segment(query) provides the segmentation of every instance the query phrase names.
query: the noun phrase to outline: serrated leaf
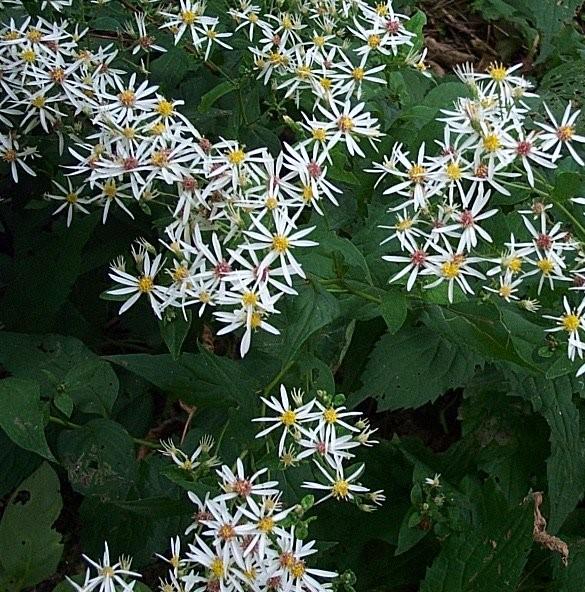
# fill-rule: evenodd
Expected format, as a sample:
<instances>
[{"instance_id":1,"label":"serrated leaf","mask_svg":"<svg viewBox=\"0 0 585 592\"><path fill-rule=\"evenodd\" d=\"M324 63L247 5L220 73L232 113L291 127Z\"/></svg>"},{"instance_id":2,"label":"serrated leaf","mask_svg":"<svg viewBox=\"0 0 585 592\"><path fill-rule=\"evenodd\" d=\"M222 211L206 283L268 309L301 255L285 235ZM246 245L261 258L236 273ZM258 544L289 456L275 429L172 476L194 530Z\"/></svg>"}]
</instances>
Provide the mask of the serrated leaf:
<instances>
[{"instance_id":1,"label":"serrated leaf","mask_svg":"<svg viewBox=\"0 0 585 592\"><path fill-rule=\"evenodd\" d=\"M173 359L177 360L180 355L184 342L189 332L192 321L192 312L187 310L186 319L181 314L177 314L171 319L163 319L159 324L161 334Z\"/></svg>"},{"instance_id":2,"label":"serrated leaf","mask_svg":"<svg viewBox=\"0 0 585 592\"><path fill-rule=\"evenodd\" d=\"M516 590L532 545L533 513L530 503L510 508L507 512L504 500L488 500L480 500L491 507L486 520L465 528L464 532L450 535L444 543L440 553L426 573L420 592L512 592ZM483 494L485 496L496 496L494 491Z\"/></svg>"},{"instance_id":3,"label":"serrated leaf","mask_svg":"<svg viewBox=\"0 0 585 592\"><path fill-rule=\"evenodd\" d=\"M200 353L183 353L176 361L169 355L130 354L108 357L110 361L140 376L158 387L162 390L189 403L201 406L228 406L231 400L240 400L246 393L255 388L255 381L243 368L242 364L228 358L215 355L202 349Z\"/></svg>"},{"instance_id":4,"label":"serrated leaf","mask_svg":"<svg viewBox=\"0 0 585 592\"><path fill-rule=\"evenodd\" d=\"M60 534L53 529L53 524L60 514L62 506L59 480L55 472L48 463L43 463L36 472L23 482L12 495L5 508L0 525L0 590L8 592L18 592L24 588L34 586L55 572L63 551Z\"/></svg>"},{"instance_id":5,"label":"serrated leaf","mask_svg":"<svg viewBox=\"0 0 585 592\"><path fill-rule=\"evenodd\" d=\"M390 334L394 334L401 328L405 321L407 316L407 299L405 294L397 290L388 290L383 294L380 306L380 310Z\"/></svg>"},{"instance_id":6,"label":"serrated leaf","mask_svg":"<svg viewBox=\"0 0 585 592\"><path fill-rule=\"evenodd\" d=\"M0 381L0 426L12 441L24 449L38 454L49 460L56 460L48 447L44 432L48 418L44 405L41 400L40 386L35 381L11 377Z\"/></svg>"},{"instance_id":7,"label":"serrated leaf","mask_svg":"<svg viewBox=\"0 0 585 592\"><path fill-rule=\"evenodd\" d=\"M434 400L449 389L464 386L473 375L479 358L467 350L451 343L438 334L425 327L409 327L400 331L395 335L386 334L377 343L362 374L362 387L353 400L353 404L371 396L378 401L378 411L392 410L403 408L415 408Z\"/></svg>"},{"instance_id":8,"label":"serrated leaf","mask_svg":"<svg viewBox=\"0 0 585 592\"><path fill-rule=\"evenodd\" d=\"M582 498L585 490L585 442L580 432L579 412L572 400L573 392L582 390L582 384L574 385L570 377L565 376L554 380L547 380L543 378L520 375L510 375L513 391L531 402L535 412L542 414L550 428L551 454L547 460L548 494L550 513L548 524L548 531L553 534L557 532L566 518Z\"/></svg>"}]
</instances>

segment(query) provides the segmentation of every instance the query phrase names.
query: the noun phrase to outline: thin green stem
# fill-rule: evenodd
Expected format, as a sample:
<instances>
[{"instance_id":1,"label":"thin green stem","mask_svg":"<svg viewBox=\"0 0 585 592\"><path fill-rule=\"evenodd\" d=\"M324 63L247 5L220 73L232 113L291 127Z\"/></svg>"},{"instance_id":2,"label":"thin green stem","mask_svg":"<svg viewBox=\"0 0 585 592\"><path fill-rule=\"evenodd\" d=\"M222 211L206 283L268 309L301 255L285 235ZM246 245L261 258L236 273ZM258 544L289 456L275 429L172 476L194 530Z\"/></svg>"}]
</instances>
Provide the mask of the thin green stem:
<instances>
[{"instance_id":1,"label":"thin green stem","mask_svg":"<svg viewBox=\"0 0 585 592\"><path fill-rule=\"evenodd\" d=\"M295 360L290 360L280 371L269 384L265 387L263 391L263 395L266 396L271 392L274 387L282 378L286 373L292 366Z\"/></svg>"},{"instance_id":2,"label":"thin green stem","mask_svg":"<svg viewBox=\"0 0 585 592\"><path fill-rule=\"evenodd\" d=\"M78 424L53 416L49 416L49 421L57 425L70 429L79 429L83 427L82 425ZM160 444L152 441L138 438L132 438L133 442L137 445L147 447L151 449L156 450L161 449Z\"/></svg>"}]
</instances>

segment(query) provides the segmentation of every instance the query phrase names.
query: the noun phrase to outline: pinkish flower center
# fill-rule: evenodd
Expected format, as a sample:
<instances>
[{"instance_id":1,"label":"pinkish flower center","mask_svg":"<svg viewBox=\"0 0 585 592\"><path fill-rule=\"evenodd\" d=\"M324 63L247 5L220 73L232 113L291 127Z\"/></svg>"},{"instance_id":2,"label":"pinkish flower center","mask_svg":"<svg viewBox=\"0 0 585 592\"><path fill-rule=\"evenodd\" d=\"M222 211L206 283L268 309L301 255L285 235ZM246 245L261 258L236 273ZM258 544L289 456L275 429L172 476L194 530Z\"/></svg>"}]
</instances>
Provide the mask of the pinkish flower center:
<instances>
[{"instance_id":1,"label":"pinkish flower center","mask_svg":"<svg viewBox=\"0 0 585 592\"><path fill-rule=\"evenodd\" d=\"M400 23L398 19L390 19L385 22L385 27L388 33L393 34L397 33L398 32L400 27Z\"/></svg>"},{"instance_id":2,"label":"pinkish flower center","mask_svg":"<svg viewBox=\"0 0 585 592\"><path fill-rule=\"evenodd\" d=\"M243 498L249 496L252 490L252 485L248 480L244 479L238 479L232 486L233 491Z\"/></svg>"},{"instance_id":3,"label":"pinkish flower center","mask_svg":"<svg viewBox=\"0 0 585 592\"><path fill-rule=\"evenodd\" d=\"M217 264L214 269L214 273L216 277L220 277L230 272L231 270L231 266L227 261L223 260Z\"/></svg>"},{"instance_id":4,"label":"pinkish flower center","mask_svg":"<svg viewBox=\"0 0 585 592\"><path fill-rule=\"evenodd\" d=\"M423 250L417 249L411 255L411 261L414 265L418 267L422 266L425 262L427 257L427 253Z\"/></svg>"},{"instance_id":5,"label":"pinkish flower center","mask_svg":"<svg viewBox=\"0 0 585 592\"><path fill-rule=\"evenodd\" d=\"M527 156L530 152L532 148L532 146L531 142L525 140L523 141L518 142L516 149L517 154L521 156Z\"/></svg>"},{"instance_id":6,"label":"pinkish flower center","mask_svg":"<svg viewBox=\"0 0 585 592\"><path fill-rule=\"evenodd\" d=\"M315 161L311 161L307 166L307 171L308 169L309 175L313 178L319 178L322 172L320 165L316 162Z\"/></svg>"},{"instance_id":7,"label":"pinkish flower center","mask_svg":"<svg viewBox=\"0 0 585 592\"><path fill-rule=\"evenodd\" d=\"M550 249L553 241L549 235L543 233L539 233L536 239L536 244L539 248L546 249Z\"/></svg>"},{"instance_id":8,"label":"pinkish flower center","mask_svg":"<svg viewBox=\"0 0 585 592\"><path fill-rule=\"evenodd\" d=\"M474 222L474 219L472 214L470 210L465 210L461 213L460 220L460 224L464 227L468 227L473 226Z\"/></svg>"}]
</instances>

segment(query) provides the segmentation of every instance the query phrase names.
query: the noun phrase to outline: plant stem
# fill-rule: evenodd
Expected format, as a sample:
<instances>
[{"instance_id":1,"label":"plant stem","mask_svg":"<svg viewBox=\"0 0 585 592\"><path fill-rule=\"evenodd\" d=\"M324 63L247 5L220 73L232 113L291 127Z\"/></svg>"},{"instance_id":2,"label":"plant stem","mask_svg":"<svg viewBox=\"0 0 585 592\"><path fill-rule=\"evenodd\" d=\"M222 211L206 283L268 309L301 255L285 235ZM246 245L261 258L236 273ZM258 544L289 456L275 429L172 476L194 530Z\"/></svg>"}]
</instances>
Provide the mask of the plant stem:
<instances>
[{"instance_id":1,"label":"plant stem","mask_svg":"<svg viewBox=\"0 0 585 592\"><path fill-rule=\"evenodd\" d=\"M78 429L83 427L82 425L78 424L53 416L49 416L49 421L57 425L60 425L69 429ZM147 447L154 450L157 450L161 448L159 444L155 442L148 440L137 438L132 438L133 442L137 445Z\"/></svg>"},{"instance_id":2,"label":"plant stem","mask_svg":"<svg viewBox=\"0 0 585 592\"><path fill-rule=\"evenodd\" d=\"M281 379L286 373L290 369L294 362L294 360L290 360L286 364L269 384L264 388L263 393L264 396L267 396L274 387Z\"/></svg>"}]
</instances>

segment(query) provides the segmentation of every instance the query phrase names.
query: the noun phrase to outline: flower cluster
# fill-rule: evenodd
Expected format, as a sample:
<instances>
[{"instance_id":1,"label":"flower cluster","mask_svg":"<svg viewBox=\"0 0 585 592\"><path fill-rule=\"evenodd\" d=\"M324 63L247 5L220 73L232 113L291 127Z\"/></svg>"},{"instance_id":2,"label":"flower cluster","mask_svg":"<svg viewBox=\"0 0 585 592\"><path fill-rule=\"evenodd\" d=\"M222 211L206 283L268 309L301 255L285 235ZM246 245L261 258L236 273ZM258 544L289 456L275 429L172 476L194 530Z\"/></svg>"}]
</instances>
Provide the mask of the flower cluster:
<instances>
[{"instance_id":1,"label":"flower cluster","mask_svg":"<svg viewBox=\"0 0 585 592\"><path fill-rule=\"evenodd\" d=\"M546 121L533 121L527 101L537 98L528 81L516 73L519 65L508 69L495 63L485 73L477 73L467 64L457 69L457 74L469 87L471 96L458 98L452 109L443 111L440 119L444 124L443 138L437 142L440 152L438 156L429 155L423 143L414 158L399 143L394 145L390 156L370 171L379 175L379 184L388 174L399 181L387 188L383 194L400 197L400 201L388 210L397 218L393 225L383 226L391 232L383 242L395 241L402 253L386 255L382 258L402 267L389 281L406 280L406 289L411 291L417 279L432 278L423 288L431 288L447 282L449 301L453 301L455 285L465 294L475 294L473 284L480 282L486 293L494 293L509 303L515 301L526 310L535 311L539 305L533 297L540 295L545 285L554 290L556 281L577 290L583 286L583 262L578 240L565 230L556 216L563 206L548 203L552 190L545 171L557 168L564 155L582 167L583 162L574 146L585 141L574 129L579 112L569 104L560 118L556 118L545 104ZM519 189L538 198L510 214L521 219L498 255L492 249L493 240L487 228L497 214L503 214L497 199ZM581 318L582 304L573 310L565 299L565 316L552 318L570 335L568 350L569 358L582 357L583 349L578 334L583 325ZM576 198L574 203L583 203L584 199Z\"/></svg>"},{"instance_id":2,"label":"flower cluster","mask_svg":"<svg viewBox=\"0 0 585 592\"><path fill-rule=\"evenodd\" d=\"M371 446L377 443L372 437L376 430L371 428L367 419L362 419L360 411L348 411L344 405L344 395L331 396L320 390L317 397L305 403L302 390L293 389L290 399L285 387L281 384L279 397L262 398L263 404L276 415L257 418L252 421L271 424L257 434L257 438L265 437L274 431L281 430L277 451L284 468L312 459L318 480L302 483L305 488L327 493L317 503L332 498L339 501L352 501L365 511L372 511L385 500L382 490L372 492L358 481L365 469L364 463L344 468L355 456L351 451L360 446Z\"/></svg>"}]
</instances>

